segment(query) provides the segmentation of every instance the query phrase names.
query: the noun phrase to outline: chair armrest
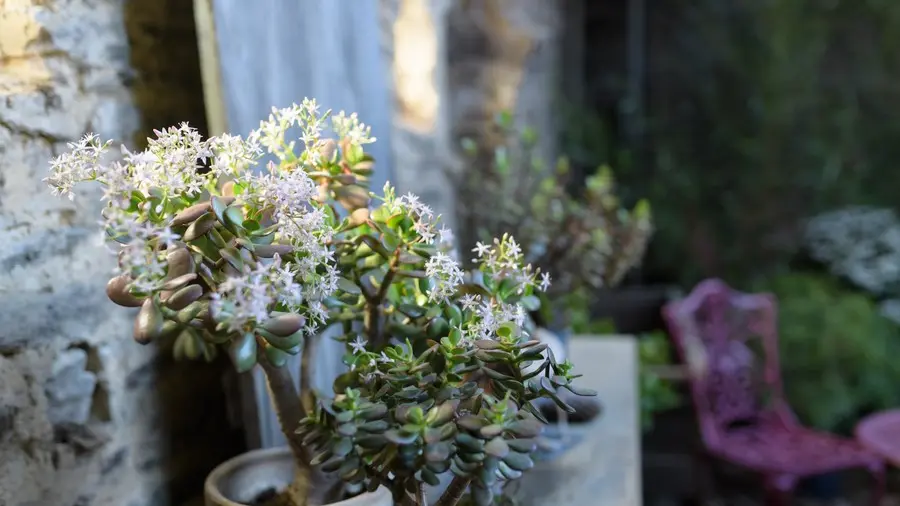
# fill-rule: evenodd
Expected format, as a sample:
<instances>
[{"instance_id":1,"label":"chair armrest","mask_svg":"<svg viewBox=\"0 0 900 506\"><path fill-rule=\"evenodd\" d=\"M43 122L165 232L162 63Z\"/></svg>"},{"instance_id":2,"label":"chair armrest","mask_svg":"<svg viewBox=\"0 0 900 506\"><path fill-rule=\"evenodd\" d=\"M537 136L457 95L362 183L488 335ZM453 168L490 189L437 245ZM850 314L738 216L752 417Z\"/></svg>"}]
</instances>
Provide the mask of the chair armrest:
<instances>
[{"instance_id":1,"label":"chair armrest","mask_svg":"<svg viewBox=\"0 0 900 506\"><path fill-rule=\"evenodd\" d=\"M800 426L799 420L787 402L783 398L779 397L774 400L773 405L773 410L779 422L783 424L786 427L796 427Z\"/></svg>"}]
</instances>

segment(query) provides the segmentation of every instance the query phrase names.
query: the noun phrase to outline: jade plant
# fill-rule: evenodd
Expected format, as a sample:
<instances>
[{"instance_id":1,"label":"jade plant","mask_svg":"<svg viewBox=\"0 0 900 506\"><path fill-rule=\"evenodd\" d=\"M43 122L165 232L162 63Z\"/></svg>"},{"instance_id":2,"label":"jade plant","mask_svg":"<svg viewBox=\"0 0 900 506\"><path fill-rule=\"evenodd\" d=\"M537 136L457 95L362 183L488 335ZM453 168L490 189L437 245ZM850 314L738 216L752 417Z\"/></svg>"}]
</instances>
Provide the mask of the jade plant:
<instances>
[{"instance_id":1,"label":"jade plant","mask_svg":"<svg viewBox=\"0 0 900 506\"><path fill-rule=\"evenodd\" d=\"M228 353L239 371L262 367L281 426L295 459L295 480L282 496L292 505L322 504L381 486L389 487L397 504L424 505L426 485L437 485L442 474L454 476L436 504L451 506L468 492L476 504L489 504L498 486L530 468L543 418L531 401L549 397L563 409L571 410L557 392L594 395L576 387L571 363L557 361L544 344L530 338L525 312L538 308L537 294L549 287L549 275L525 263L520 245L509 234L474 247L474 269L466 272L457 260L450 230L439 226L439 218L414 195L398 196L388 184L379 197L367 185L374 161L363 148L375 140L355 115L320 113L314 100L276 110L246 137L223 135L204 139L186 124L157 132L144 151L105 156L111 145L90 134L53 161L48 182L56 193L71 196L76 183L92 181L102 187L103 226L118 255L118 270L107 286L108 297L120 306L139 308L132 333L139 344L171 342L178 357L212 359L220 349ZM335 380L333 396L314 391L310 386L313 342L325 326L336 326L345 345L347 371ZM290 356L300 354L301 389L297 390L286 365ZM288 130L300 132L298 140L287 137Z\"/></svg>"},{"instance_id":2,"label":"jade plant","mask_svg":"<svg viewBox=\"0 0 900 506\"><path fill-rule=\"evenodd\" d=\"M517 129L510 114L502 114L497 119L494 130L485 135L485 146L467 138L462 147L477 169L464 172L458 185L466 228L472 231L468 242L508 233L521 240L526 260L545 271L554 272L555 282L545 298L563 305L564 296L576 291L615 287L642 259L653 229L650 205L646 200L640 200L630 209L624 206L616 194L615 180L611 169L604 165L588 176L578 192L573 191L573 175L567 159L562 156L552 168L537 152L538 136L532 127ZM552 307L546 303L542 309L547 313ZM492 206L482 206L480 202L492 202Z\"/></svg>"}]
</instances>

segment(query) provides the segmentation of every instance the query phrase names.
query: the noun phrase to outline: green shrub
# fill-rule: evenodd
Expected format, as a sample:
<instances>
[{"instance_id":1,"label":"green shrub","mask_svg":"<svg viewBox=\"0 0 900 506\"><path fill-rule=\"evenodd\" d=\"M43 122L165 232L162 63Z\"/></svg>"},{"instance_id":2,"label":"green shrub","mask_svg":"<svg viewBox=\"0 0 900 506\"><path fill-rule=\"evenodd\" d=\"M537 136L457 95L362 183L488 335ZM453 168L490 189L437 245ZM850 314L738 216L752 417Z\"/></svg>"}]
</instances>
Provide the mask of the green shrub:
<instances>
[{"instance_id":1,"label":"green shrub","mask_svg":"<svg viewBox=\"0 0 900 506\"><path fill-rule=\"evenodd\" d=\"M772 0L744 1L696 0L689 2L659 2L647 9L653 27L646 42L653 56L647 62L646 117L634 119L647 127L640 145L616 145L615 117L591 118L580 107L578 117L565 121L567 148L583 165L614 164L622 198L637 194L653 202L656 233L641 270L645 275L680 281L686 287L714 274L740 285L783 272L798 250L803 220L820 212L849 205L896 206L896 162L900 153L900 121L894 112L900 105L900 2L893 0ZM607 80L626 77L602 75Z\"/></svg>"},{"instance_id":2,"label":"green shrub","mask_svg":"<svg viewBox=\"0 0 900 506\"><path fill-rule=\"evenodd\" d=\"M788 399L802 421L821 429L849 432L861 414L866 412L900 406L900 333L895 325L880 315L876 304L864 294L845 288L836 280L824 275L805 273L791 273L776 277L759 287L777 295L778 299L781 365Z\"/></svg>"},{"instance_id":3,"label":"green shrub","mask_svg":"<svg viewBox=\"0 0 900 506\"><path fill-rule=\"evenodd\" d=\"M661 331L656 331L639 337L639 361L640 367L639 382L641 426L644 431L648 431L653 427L654 417L658 413L678 407L682 401L681 395L673 382L661 377L653 371L653 366L662 366L674 364L671 344L667 335Z\"/></svg>"}]
</instances>

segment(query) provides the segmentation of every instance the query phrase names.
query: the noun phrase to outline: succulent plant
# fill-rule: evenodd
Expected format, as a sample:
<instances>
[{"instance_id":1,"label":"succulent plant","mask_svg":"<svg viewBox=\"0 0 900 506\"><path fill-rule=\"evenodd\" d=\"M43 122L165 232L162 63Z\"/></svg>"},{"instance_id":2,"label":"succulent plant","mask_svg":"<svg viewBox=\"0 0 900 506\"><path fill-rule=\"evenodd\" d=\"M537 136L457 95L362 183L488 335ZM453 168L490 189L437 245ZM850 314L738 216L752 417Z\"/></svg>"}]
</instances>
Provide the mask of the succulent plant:
<instances>
[{"instance_id":1,"label":"succulent plant","mask_svg":"<svg viewBox=\"0 0 900 506\"><path fill-rule=\"evenodd\" d=\"M466 228L471 236L465 242L471 243L476 240L508 233L519 239L523 246L525 259L546 272L553 272L555 280L548 296L553 299L580 289L616 286L628 272L641 261L652 232L652 217L649 203L642 199L630 210L624 207L617 196L613 171L604 165L586 178L582 193L572 193L572 173L567 159L562 156L552 168L536 152L539 135L530 127L517 130L510 114L502 114L496 119L495 130L484 135L486 146L469 139L463 140L463 150L471 158L473 170L463 171L457 187ZM481 202L494 202L491 207L482 206Z\"/></svg>"},{"instance_id":2,"label":"succulent plant","mask_svg":"<svg viewBox=\"0 0 900 506\"><path fill-rule=\"evenodd\" d=\"M142 344L172 340L177 357L209 360L224 348L240 372L259 365L265 373L280 423L295 457L298 475L287 493L293 505L320 504L365 487L389 486L398 504L424 504L424 487L446 472L456 476L437 504L451 506L470 488L476 504L489 504L495 482L517 478L529 466L542 417L531 401L547 396L563 409L572 410L556 393L561 388L584 396L594 393L577 389L569 362L558 363L545 345L529 338L526 311L538 309L538 293L549 286L549 275L525 264L520 245L508 234L478 246L473 270L465 273L457 260L450 230L438 228L439 218L413 194L398 197L390 184L376 197L367 184L375 162L362 148L375 140L355 115L320 113L314 100L278 110L245 138L227 135L205 139L186 125L159 131L146 150L108 162L105 155L110 144L90 135L52 162L48 182L56 193L72 196L73 186L84 181L99 182L104 191L103 219L110 241L118 245L118 272L106 287L110 301L137 309L133 339ZM349 371L335 379L334 396L317 396L310 388L312 342L324 325L341 327ZM297 353L301 356L301 391L297 390L284 364ZM301 153L285 134L299 126ZM265 151L278 160L259 170ZM330 116L334 140L323 132Z\"/></svg>"}]
</instances>

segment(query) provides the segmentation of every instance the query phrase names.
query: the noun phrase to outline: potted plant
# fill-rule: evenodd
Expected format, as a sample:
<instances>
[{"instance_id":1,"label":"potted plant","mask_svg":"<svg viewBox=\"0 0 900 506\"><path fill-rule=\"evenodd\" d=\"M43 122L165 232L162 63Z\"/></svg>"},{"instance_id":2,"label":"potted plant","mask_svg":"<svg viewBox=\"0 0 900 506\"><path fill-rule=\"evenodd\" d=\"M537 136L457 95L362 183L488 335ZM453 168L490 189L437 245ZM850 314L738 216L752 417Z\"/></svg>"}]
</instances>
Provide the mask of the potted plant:
<instances>
[{"instance_id":1,"label":"potted plant","mask_svg":"<svg viewBox=\"0 0 900 506\"><path fill-rule=\"evenodd\" d=\"M267 503L293 506L328 504L358 505L425 504L424 487L449 472L455 477L435 504L453 506L468 489L477 504L489 504L497 486L529 469L543 417L531 401L548 396L564 409L572 410L555 392L561 388L578 394L593 395L574 386L571 363L557 361L545 345L529 338L525 310L538 308L537 293L549 287L549 275L524 264L521 250L510 235L479 246L474 271L465 273L454 257L450 231L437 228L437 217L413 195L399 197L386 184L383 197L374 200L367 183L374 163L363 147L375 139L355 115L321 113L313 100L278 110L245 138L227 135L204 139L186 124L156 132L147 149L108 163L104 155L110 146L90 134L52 162L48 182L56 193L72 196L73 185L85 181L99 182L104 193L103 225L118 254L118 274L106 285L110 300L122 306L138 308L133 337L141 344L170 341L177 356L208 359L226 349L240 372L262 367L289 450L252 452L221 465L207 480L207 504L218 506L261 503L248 492L283 488ZM311 391L311 344L321 327L340 326L349 370L335 380L333 397ZM301 388L299 392L284 365L289 355L301 354ZM300 150L285 134L295 127L300 133ZM262 172L255 170L266 152L274 158ZM336 140L324 135L329 120Z\"/></svg>"},{"instance_id":2,"label":"potted plant","mask_svg":"<svg viewBox=\"0 0 900 506\"><path fill-rule=\"evenodd\" d=\"M576 190L567 158L560 158L553 168L535 153L539 135L531 128L516 129L510 114L501 114L495 123L495 129L484 134L485 146L470 139L463 140L463 149L475 169L462 173L458 183L458 195L465 205L460 205L466 236L462 244L473 245L480 240L508 233L520 240L525 260L543 271L554 273L554 282L547 292L540 294L542 305L530 314L539 329L540 338L563 354L572 318L568 300L575 294L593 301L600 290L617 286L628 272L640 263L652 231L650 204L642 199L630 210L623 206L617 196L613 174L609 167L600 167ZM581 409L572 420L592 419L599 411L599 406L594 399L575 399ZM545 404L548 417L556 413L551 404ZM483 202L491 202L490 206L479 205Z\"/></svg>"}]
</instances>

